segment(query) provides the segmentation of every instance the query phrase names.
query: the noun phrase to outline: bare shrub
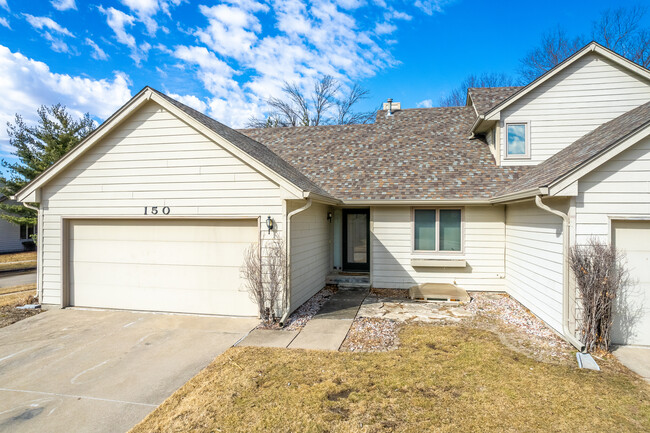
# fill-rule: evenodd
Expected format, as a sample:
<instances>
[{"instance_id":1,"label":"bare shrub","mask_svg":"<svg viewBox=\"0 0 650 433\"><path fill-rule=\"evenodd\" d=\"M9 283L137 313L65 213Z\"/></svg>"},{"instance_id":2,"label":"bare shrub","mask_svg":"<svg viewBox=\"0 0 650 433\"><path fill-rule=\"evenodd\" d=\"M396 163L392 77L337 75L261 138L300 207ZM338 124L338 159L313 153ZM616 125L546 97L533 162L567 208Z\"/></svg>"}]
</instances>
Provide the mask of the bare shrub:
<instances>
[{"instance_id":1,"label":"bare shrub","mask_svg":"<svg viewBox=\"0 0 650 433\"><path fill-rule=\"evenodd\" d=\"M613 322L613 308L616 297L628 285L629 275L626 269L623 254L617 251L614 247L601 242L596 238L591 238L586 245L572 247L569 254L569 263L575 277L579 294L582 301L582 306L580 331L583 342L587 351L598 349L609 350L611 338L610 334Z\"/></svg>"},{"instance_id":2,"label":"bare shrub","mask_svg":"<svg viewBox=\"0 0 650 433\"><path fill-rule=\"evenodd\" d=\"M246 279L250 298L257 304L259 316L265 323L270 324L277 321L278 303L282 301L284 289L287 278L287 262L284 243L278 240L266 242L264 252L258 243L253 244L246 250L241 272L242 276Z\"/></svg>"}]
</instances>

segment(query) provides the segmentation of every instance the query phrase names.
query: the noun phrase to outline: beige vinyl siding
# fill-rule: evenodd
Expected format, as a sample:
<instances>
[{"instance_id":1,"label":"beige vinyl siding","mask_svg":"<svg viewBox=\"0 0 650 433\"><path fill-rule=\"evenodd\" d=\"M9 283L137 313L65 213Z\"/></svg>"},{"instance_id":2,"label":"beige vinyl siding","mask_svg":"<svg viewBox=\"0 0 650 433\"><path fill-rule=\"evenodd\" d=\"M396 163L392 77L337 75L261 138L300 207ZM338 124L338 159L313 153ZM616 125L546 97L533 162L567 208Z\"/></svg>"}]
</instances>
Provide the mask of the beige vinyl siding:
<instances>
[{"instance_id":1,"label":"beige vinyl siding","mask_svg":"<svg viewBox=\"0 0 650 433\"><path fill-rule=\"evenodd\" d=\"M291 288L292 292L291 303L291 310L296 309L317 292L324 287L327 274L331 271L330 252L330 224L327 219L328 206L314 203L309 209L293 216L291 222ZM304 203L295 204L294 208L301 207Z\"/></svg>"},{"instance_id":2,"label":"beige vinyl siding","mask_svg":"<svg viewBox=\"0 0 650 433\"><path fill-rule=\"evenodd\" d=\"M268 215L276 221L278 236L283 237L284 223L283 203L280 187L155 103L151 101L42 189L43 237L42 241L43 255L43 303L58 305L61 301L61 278L62 262L61 233L62 217L121 217L144 218L144 206L170 207L170 217L255 217L264 221ZM262 238L270 237L263 222L260 229ZM145 216L152 219L165 217L161 214Z\"/></svg>"},{"instance_id":3,"label":"beige vinyl siding","mask_svg":"<svg viewBox=\"0 0 650 433\"><path fill-rule=\"evenodd\" d=\"M596 54L591 54L582 58L501 112L501 127L510 122L530 122L531 160L505 160L506 145L506 134L501 134L502 165L538 164L602 124L650 100L650 84Z\"/></svg>"},{"instance_id":4,"label":"beige vinyl siding","mask_svg":"<svg viewBox=\"0 0 650 433\"><path fill-rule=\"evenodd\" d=\"M629 149L621 153L579 180L578 185L579 194L576 198L575 212L576 216L575 242L582 245L592 236L596 236L605 242L609 242L611 234L610 220L618 218L641 218L650 219L650 137L644 139Z\"/></svg>"},{"instance_id":5,"label":"beige vinyl siding","mask_svg":"<svg viewBox=\"0 0 650 433\"><path fill-rule=\"evenodd\" d=\"M561 333L563 276L563 239L561 219L536 207L534 203L525 203L506 206L506 249L505 260L507 292L557 331Z\"/></svg>"},{"instance_id":6,"label":"beige vinyl siding","mask_svg":"<svg viewBox=\"0 0 650 433\"><path fill-rule=\"evenodd\" d=\"M20 226L9 222L1 218L0 219L0 253L23 251L24 247L20 238Z\"/></svg>"},{"instance_id":7,"label":"beige vinyl siding","mask_svg":"<svg viewBox=\"0 0 650 433\"><path fill-rule=\"evenodd\" d=\"M463 211L464 227L464 254L448 254L444 253L432 254L413 253L412 213L410 207L402 207L375 207L371 209L371 252L372 286L379 288L408 288L416 284L429 283L455 283L459 286L469 290L504 291L503 279L504 271L504 222L503 207L479 206L466 206ZM420 268L414 269L411 265L411 258L434 258L465 259L467 263L467 268Z\"/></svg>"}]
</instances>

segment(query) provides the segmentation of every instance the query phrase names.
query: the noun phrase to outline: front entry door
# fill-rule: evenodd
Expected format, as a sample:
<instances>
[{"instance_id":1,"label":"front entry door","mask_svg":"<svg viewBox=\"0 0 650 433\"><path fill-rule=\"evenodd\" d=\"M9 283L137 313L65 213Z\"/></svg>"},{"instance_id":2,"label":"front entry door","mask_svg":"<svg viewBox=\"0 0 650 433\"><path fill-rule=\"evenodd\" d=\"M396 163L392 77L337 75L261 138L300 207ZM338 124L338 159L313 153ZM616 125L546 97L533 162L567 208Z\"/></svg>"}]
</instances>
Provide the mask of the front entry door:
<instances>
[{"instance_id":1,"label":"front entry door","mask_svg":"<svg viewBox=\"0 0 650 433\"><path fill-rule=\"evenodd\" d=\"M370 243L370 235L369 226L370 214L369 209L343 209L343 271L358 271L369 272L370 251L369 247Z\"/></svg>"}]
</instances>

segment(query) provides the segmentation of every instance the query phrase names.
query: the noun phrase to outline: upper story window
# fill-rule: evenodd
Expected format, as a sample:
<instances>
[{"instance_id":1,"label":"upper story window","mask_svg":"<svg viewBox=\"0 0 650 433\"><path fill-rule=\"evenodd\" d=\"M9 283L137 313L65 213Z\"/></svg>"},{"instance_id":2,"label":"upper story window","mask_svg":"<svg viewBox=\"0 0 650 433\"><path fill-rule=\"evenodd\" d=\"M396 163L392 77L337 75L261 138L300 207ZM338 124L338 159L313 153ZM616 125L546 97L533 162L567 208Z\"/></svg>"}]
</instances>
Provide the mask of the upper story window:
<instances>
[{"instance_id":1,"label":"upper story window","mask_svg":"<svg viewBox=\"0 0 650 433\"><path fill-rule=\"evenodd\" d=\"M414 251L419 252L458 252L462 251L462 209L445 209L414 209L413 217L414 219Z\"/></svg>"},{"instance_id":2,"label":"upper story window","mask_svg":"<svg viewBox=\"0 0 650 433\"><path fill-rule=\"evenodd\" d=\"M508 123L506 126L506 158L511 159L526 158L530 158L530 150L529 129L527 123Z\"/></svg>"}]
</instances>

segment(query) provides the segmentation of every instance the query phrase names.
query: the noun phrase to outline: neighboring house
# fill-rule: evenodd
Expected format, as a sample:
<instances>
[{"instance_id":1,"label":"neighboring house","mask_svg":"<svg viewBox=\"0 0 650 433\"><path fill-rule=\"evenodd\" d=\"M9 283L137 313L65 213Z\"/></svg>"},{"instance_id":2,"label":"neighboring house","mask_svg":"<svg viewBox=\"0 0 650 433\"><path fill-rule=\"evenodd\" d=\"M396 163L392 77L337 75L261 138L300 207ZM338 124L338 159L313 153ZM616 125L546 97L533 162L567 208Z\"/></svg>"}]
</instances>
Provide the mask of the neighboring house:
<instances>
[{"instance_id":1,"label":"neighboring house","mask_svg":"<svg viewBox=\"0 0 650 433\"><path fill-rule=\"evenodd\" d=\"M0 254L5 253L19 252L27 249L27 245L33 245L33 242L29 236L30 234L34 234L35 230L33 226L29 226L25 225L21 226L10 222L0 218ZM16 202L11 200L4 196L0 195L0 203L14 205L19 204ZM5 211L0 210L0 214Z\"/></svg>"},{"instance_id":2,"label":"neighboring house","mask_svg":"<svg viewBox=\"0 0 650 433\"><path fill-rule=\"evenodd\" d=\"M16 195L19 201L41 203L38 288L44 304L235 315L257 314L239 274L244 250L252 243L277 238L286 241L291 265L289 301L283 312L289 314L324 286L327 275L335 269L368 273L373 287L404 288L423 283L453 283L468 290L506 291L575 345L576 310L579 306L566 265L567 249L595 235L626 251L637 286L618 305L614 342L650 345L650 76L650 72L593 42L526 87L469 89L465 107L395 110L390 105L377 114L376 124L263 129L235 131L147 86L71 152Z\"/></svg>"}]
</instances>

